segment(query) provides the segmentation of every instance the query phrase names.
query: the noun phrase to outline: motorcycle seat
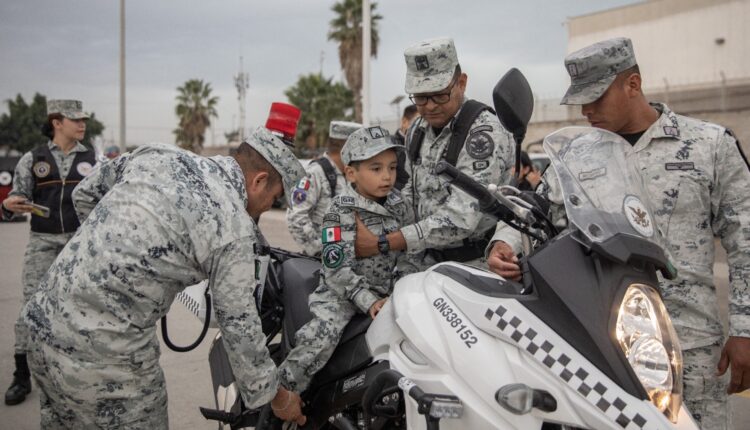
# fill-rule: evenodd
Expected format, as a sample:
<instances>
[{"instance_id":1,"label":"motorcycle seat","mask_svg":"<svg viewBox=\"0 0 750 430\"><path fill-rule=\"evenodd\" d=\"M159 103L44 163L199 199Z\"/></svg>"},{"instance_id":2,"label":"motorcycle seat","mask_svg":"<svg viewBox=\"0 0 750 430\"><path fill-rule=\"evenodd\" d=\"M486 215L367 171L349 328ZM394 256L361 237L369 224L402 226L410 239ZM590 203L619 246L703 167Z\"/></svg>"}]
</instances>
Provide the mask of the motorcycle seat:
<instances>
[{"instance_id":1,"label":"motorcycle seat","mask_svg":"<svg viewBox=\"0 0 750 430\"><path fill-rule=\"evenodd\" d=\"M284 320L285 332L292 347L295 343L294 334L305 324L313 318L309 308L309 295L317 288L319 281L319 271L321 267L319 262L306 259L289 259L282 264L282 276L284 288L283 300L284 304ZM368 315L356 314L345 328L339 344L343 344L359 334L366 332L372 320Z\"/></svg>"}]
</instances>

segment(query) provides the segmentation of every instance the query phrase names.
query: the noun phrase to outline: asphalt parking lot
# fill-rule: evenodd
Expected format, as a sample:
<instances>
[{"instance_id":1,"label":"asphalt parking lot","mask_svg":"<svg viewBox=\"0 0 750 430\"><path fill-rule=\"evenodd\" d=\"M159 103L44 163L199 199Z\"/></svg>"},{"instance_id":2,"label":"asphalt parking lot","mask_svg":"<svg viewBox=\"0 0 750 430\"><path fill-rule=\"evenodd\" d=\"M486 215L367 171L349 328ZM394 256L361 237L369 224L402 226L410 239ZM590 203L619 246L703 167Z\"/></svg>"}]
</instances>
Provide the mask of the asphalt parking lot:
<instances>
[{"instance_id":1,"label":"asphalt parking lot","mask_svg":"<svg viewBox=\"0 0 750 430\"><path fill-rule=\"evenodd\" d=\"M175 353L162 344L161 364L166 374L169 402L170 427L174 429L216 429L215 423L205 421L197 410L199 406L214 407L207 357L210 341L217 331L212 329L204 341L196 350L186 353ZM0 223L0 389L4 393L12 378L13 358L14 324L19 311L21 294L20 278L22 258L28 238L28 223ZM11 407L0 404L0 429L39 430L39 414L38 393L35 389L23 404ZM173 342L182 345L192 342L201 330L201 323L179 304L175 304L169 314L169 331ZM271 244L285 249L298 250L289 236L283 210L273 210L263 215L261 222L261 228ZM750 397L732 396L735 430L750 429ZM725 255L720 251L716 268L719 297L726 301L728 276ZM726 317L727 305L722 307L722 314Z\"/></svg>"}]
</instances>

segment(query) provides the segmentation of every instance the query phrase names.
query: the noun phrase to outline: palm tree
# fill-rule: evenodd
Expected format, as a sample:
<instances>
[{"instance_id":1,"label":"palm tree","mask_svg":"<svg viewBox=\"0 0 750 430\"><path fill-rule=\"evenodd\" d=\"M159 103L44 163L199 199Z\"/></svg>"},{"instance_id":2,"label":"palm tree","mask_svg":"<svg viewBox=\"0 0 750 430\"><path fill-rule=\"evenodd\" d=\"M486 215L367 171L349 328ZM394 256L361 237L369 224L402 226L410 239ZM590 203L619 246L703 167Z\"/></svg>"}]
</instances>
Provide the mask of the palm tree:
<instances>
[{"instance_id":1,"label":"palm tree","mask_svg":"<svg viewBox=\"0 0 750 430\"><path fill-rule=\"evenodd\" d=\"M176 98L177 104L175 108L175 112L179 119L178 128L173 131L176 137L176 143L181 147L197 153L201 152L205 138L205 131L210 125L210 119L219 117L216 110L218 102L218 96L211 96L211 85L198 79L192 79L185 82L183 86L177 88L178 94Z\"/></svg>"},{"instance_id":2,"label":"palm tree","mask_svg":"<svg viewBox=\"0 0 750 430\"><path fill-rule=\"evenodd\" d=\"M361 98L362 84L362 0L340 0L331 9L338 15L330 23L330 28L327 39L338 42L339 46L338 52L341 65L344 71L345 78L354 96L354 112L356 121L362 122L362 102ZM377 27L377 21L383 17L371 12L371 56L376 57L378 48L379 38ZM375 9L377 4L373 2L371 6L371 11Z\"/></svg>"},{"instance_id":3,"label":"palm tree","mask_svg":"<svg viewBox=\"0 0 750 430\"><path fill-rule=\"evenodd\" d=\"M284 91L290 103L298 107L302 112L298 125L296 139L299 154L309 156L302 149L303 141L308 150L313 150L327 140L329 124L331 120L345 120L350 119L352 108L352 92L341 82L333 82L331 78L326 78L319 72L300 76L296 84Z\"/></svg>"}]
</instances>

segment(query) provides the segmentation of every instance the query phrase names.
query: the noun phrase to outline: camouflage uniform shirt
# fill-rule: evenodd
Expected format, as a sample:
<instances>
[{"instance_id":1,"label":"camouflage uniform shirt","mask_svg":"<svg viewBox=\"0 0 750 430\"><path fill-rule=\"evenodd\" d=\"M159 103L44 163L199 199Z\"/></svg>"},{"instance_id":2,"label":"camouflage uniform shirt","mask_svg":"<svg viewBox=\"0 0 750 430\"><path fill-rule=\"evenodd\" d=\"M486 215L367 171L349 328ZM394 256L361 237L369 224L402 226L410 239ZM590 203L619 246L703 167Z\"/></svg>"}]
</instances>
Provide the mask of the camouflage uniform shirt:
<instances>
[{"instance_id":1,"label":"camouflage uniform shirt","mask_svg":"<svg viewBox=\"0 0 750 430\"><path fill-rule=\"evenodd\" d=\"M296 332L296 345L279 368L282 384L291 390L302 391L306 389L311 379L326 363L333 353L347 324L357 312L368 314L370 307L378 300L390 296L396 277L418 271L416 267L404 253L391 251L386 254L357 259L355 255L354 244L356 229L356 213L371 232L378 235L398 230L401 224L413 222L411 212L397 190L393 189L382 205L362 196L347 185L341 195L336 196L324 218L322 239L324 243L321 257L323 266L318 287L309 297L310 309L314 318Z\"/></svg>"},{"instance_id":2,"label":"camouflage uniform shirt","mask_svg":"<svg viewBox=\"0 0 750 430\"><path fill-rule=\"evenodd\" d=\"M418 253L428 248L443 249L463 246L464 240L480 240L495 224L494 220L478 211L476 200L461 191L450 187L433 172L450 142L454 118L438 134L420 117L412 127L423 127L425 133L416 164L407 159L407 171L411 176L402 191L406 199L413 202L413 208L417 222L401 228L409 253ZM514 156L514 141L512 136L501 124L496 116L490 112L484 110L471 126L465 143L459 154L456 164L458 169L483 185L494 183L507 184L510 179L510 169ZM426 267L432 263L428 261L421 263Z\"/></svg>"},{"instance_id":3,"label":"camouflage uniform shirt","mask_svg":"<svg viewBox=\"0 0 750 430\"><path fill-rule=\"evenodd\" d=\"M355 214L359 214L361 220L373 234L378 235L397 231L400 226L413 222L413 217L401 195L396 189L392 190L382 205L360 195L348 185L341 195L335 197L324 219L322 233L323 248L321 258L323 265L321 280L327 287L356 305L360 312L367 313L374 302L390 294L394 280L394 271L401 252L391 252L370 257L357 259L355 255L354 242L356 230ZM401 256L399 267L400 271L413 272L410 261Z\"/></svg>"},{"instance_id":4,"label":"camouflage uniform shirt","mask_svg":"<svg viewBox=\"0 0 750 430\"><path fill-rule=\"evenodd\" d=\"M678 334L682 348L686 350L714 344L724 338L713 280L714 237L719 237L728 255L730 279L729 336L750 337L750 213L750 171L738 148L737 140L721 126L676 114L662 104L655 104L661 115L634 145L633 150L654 210L657 223L664 232L674 264L678 271L678 278L672 281L663 280L661 287L665 302ZM548 169L539 192L548 194L552 203L552 216L557 219L565 214L554 169ZM493 239L506 241L518 252L520 240L517 232L500 223Z\"/></svg>"},{"instance_id":5,"label":"camouflage uniform shirt","mask_svg":"<svg viewBox=\"0 0 750 430\"><path fill-rule=\"evenodd\" d=\"M166 314L177 292L207 278L213 295L214 309L242 395L250 407L257 407L271 400L277 389L277 372L266 348L253 294L257 284L254 246L259 230L246 211L247 197L242 170L231 157L203 158L170 145L143 146L102 166L78 186L74 192L76 209L83 224L59 256L36 294L25 308L25 320L37 339L75 361L147 368L158 364L159 346L155 331L156 321Z\"/></svg>"},{"instance_id":6,"label":"camouflage uniform shirt","mask_svg":"<svg viewBox=\"0 0 750 430\"><path fill-rule=\"evenodd\" d=\"M322 166L316 162L311 162L307 169L307 176L300 181L293 193L291 206L287 211L287 222L288 228L293 238L303 249L304 253L311 256L318 254L321 250L321 238L320 234L324 216L331 203L330 185ZM338 169L332 159L326 154L325 156L334 168L337 174L337 180L334 195L340 194L346 185L346 181L343 175Z\"/></svg>"}]
</instances>

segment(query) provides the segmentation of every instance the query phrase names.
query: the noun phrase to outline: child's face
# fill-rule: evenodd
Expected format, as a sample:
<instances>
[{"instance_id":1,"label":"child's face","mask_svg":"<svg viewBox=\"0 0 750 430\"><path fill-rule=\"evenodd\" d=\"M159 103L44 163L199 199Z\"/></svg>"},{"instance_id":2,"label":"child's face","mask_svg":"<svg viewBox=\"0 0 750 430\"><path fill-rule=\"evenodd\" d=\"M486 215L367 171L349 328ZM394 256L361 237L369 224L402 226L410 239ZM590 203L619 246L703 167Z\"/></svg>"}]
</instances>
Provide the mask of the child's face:
<instances>
[{"instance_id":1,"label":"child's face","mask_svg":"<svg viewBox=\"0 0 750 430\"><path fill-rule=\"evenodd\" d=\"M394 150L389 149L367 160L359 162L358 167L346 166L345 170L347 181L354 183L357 191L364 197L374 200L387 196L394 185L396 180L397 168L397 157Z\"/></svg>"}]
</instances>

